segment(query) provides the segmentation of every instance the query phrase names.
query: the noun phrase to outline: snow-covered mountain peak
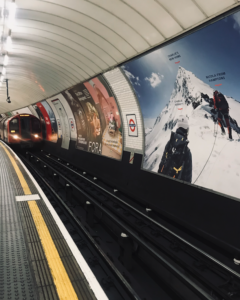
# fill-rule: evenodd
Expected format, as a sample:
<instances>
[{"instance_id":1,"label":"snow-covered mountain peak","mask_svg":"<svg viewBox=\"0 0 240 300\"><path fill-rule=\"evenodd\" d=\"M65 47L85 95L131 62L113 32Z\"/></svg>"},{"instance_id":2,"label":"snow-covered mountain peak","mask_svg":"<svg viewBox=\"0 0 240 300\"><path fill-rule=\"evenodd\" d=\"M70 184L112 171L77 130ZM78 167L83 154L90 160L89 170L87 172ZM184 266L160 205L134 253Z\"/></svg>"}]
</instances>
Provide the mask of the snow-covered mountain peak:
<instances>
[{"instance_id":1,"label":"snow-covered mountain peak","mask_svg":"<svg viewBox=\"0 0 240 300\"><path fill-rule=\"evenodd\" d=\"M215 122L217 118L213 108L213 95L214 89L197 77L191 72L179 66L175 81L173 87L172 93L168 102L164 108L157 117L153 127L151 131L147 131L145 137L145 149L144 168L153 171L157 171L163 152L164 148L170 137L172 131L176 131L177 127L177 123L180 115L186 115L189 121L189 148L192 150L194 170L193 179L197 177L200 169L200 165L199 161L204 161L205 155L202 156L203 149L206 149L206 158L211 148L214 141L214 132L218 130L218 139L221 139L221 130ZM238 124L240 124L240 114L239 116L240 104L235 99L225 96L229 105L230 122L233 132L233 137L237 138L240 131ZM223 120L224 127L227 133L225 121Z\"/></svg>"},{"instance_id":2,"label":"snow-covered mountain peak","mask_svg":"<svg viewBox=\"0 0 240 300\"><path fill-rule=\"evenodd\" d=\"M240 103L233 98L225 95L227 101L229 106L229 119L232 131L234 141L230 142L227 138L228 134L224 117L222 117L222 123L225 129L226 135L221 135L221 129L217 123L218 114L216 114L213 105L213 95L214 89L197 77L191 72L179 66L173 86L172 93L165 106L157 117L152 130L147 129L145 133L145 153L144 157L143 168L157 173L164 149L171 136L171 131L176 132L179 116L182 115L187 116L189 125L188 146L192 155L192 183L230 195L239 198L239 178L240 174L239 170L240 162L239 154L240 148L240 144L238 140L240 136ZM221 86L218 90L221 91Z\"/></svg>"},{"instance_id":3,"label":"snow-covered mountain peak","mask_svg":"<svg viewBox=\"0 0 240 300\"><path fill-rule=\"evenodd\" d=\"M174 85L174 88L172 92L170 102L183 98L188 101L188 99L191 103L193 101L195 102L201 95L201 93L207 94L211 98L214 90L208 85L198 78L192 72L188 71L182 67L180 66L179 65L178 71Z\"/></svg>"}]
</instances>

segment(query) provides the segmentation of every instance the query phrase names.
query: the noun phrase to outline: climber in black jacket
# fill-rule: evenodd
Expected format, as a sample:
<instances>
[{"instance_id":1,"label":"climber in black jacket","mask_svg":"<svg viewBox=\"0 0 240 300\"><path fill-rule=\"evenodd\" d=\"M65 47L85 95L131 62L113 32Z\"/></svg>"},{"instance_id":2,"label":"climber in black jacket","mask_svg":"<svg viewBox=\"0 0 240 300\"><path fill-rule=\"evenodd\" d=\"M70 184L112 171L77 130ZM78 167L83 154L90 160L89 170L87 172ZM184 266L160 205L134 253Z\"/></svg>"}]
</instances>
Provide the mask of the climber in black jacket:
<instances>
[{"instance_id":1,"label":"climber in black jacket","mask_svg":"<svg viewBox=\"0 0 240 300\"><path fill-rule=\"evenodd\" d=\"M166 145L161 161L159 165L158 173L162 174L185 181L191 183L192 179L192 157L191 152L188 146L189 141L187 140L189 129L188 119L184 116L179 116L176 133L172 132L170 139Z\"/></svg>"}]
</instances>

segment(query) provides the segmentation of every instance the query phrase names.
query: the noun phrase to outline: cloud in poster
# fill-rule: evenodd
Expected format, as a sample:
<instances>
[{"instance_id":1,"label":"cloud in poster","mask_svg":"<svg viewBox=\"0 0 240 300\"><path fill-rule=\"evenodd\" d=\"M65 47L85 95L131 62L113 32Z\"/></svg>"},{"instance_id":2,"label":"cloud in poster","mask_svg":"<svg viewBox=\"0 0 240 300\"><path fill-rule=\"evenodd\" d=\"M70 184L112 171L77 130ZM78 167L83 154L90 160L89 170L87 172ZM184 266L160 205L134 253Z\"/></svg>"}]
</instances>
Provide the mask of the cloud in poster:
<instances>
[{"instance_id":1,"label":"cloud in poster","mask_svg":"<svg viewBox=\"0 0 240 300\"><path fill-rule=\"evenodd\" d=\"M122 67L122 68L128 78L133 85L141 86L139 77L138 76L136 77L130 72L125 68L125 66Z\"/></svg>"},{"instance_id":2,"label":"cloud in poster","mask_svg":"<svg viewBox=\"0 0 240 300\"><path fill-rule=\"evenodd\" d=\"M238 31L239 31L240 34L240 13L236 13L232 15L233 18L235 22L234 23L233 28Z\"/></svg>"},{"instance_id":3,"label":"cloud in poster","mask_svg":"<svg viewBox=\"0 0 240 300\"><path fill-rule=\"evenodd\" d=\"M165 76L158 74L160 73L154 73L154 71L151 75L151 77L147 78L149 77L145 77L145 80L150 82L150 85L154 88L158 86L162 81L162 80L164 77Z\"/></svg>"},{"instance_id":4,"label":"cloud in poster","mask_svg":"<svg viewBox=\"0 0 240 300\"><path fill-rule=\"evenodd\" d=\"M135 79L135 77L132 73L125 69L124 69L126 76L131 80Z\"/></svg>"}]
</instances>

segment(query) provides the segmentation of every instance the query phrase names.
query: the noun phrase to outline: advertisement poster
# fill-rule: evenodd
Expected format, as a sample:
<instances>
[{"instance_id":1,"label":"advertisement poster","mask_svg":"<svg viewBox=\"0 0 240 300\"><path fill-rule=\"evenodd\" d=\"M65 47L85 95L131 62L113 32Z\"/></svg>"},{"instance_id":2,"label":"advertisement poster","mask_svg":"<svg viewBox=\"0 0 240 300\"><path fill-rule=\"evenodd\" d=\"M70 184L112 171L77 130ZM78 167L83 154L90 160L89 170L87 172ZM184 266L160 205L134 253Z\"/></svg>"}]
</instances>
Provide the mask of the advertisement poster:
<instances>
[{"instance_id":1,"label":"advertisement poster","mask_svg":"<svg viewBox=\"0 0 240 300\"><path fill-rule=\"evenodd\" d=\"M56 111L57 111L60 118L60 119L61 120L57 119L58 130L62 132L62 134L61 139L62 137L61 147L65 149L69 149L70 139L70 130L68 122L68 117L66 112L60 100L58 99L53 99L55 100L51 100L51 101L55 107Z\"/></svg>"},{"instance_id":2,"label":"advertisement poster","mask_svg":"<svg viewBox=\"0 0 240 300\"><path fill-rule=\"evenodd\" d=\"M101 154L102 152L102 128L100 120L100 116L99 112L96 107L95 103L91 95L85 85L81 83L77 85L69 91L74 98L79 102L84 112L86 121L87 129L87 146L88 144L87 150L94 153Z\"/></svg>"},{"instance_id":3,"label":"advertisement poster","mask_svg":"<svg viewBox=\"0 0 240 300\"><path fill-rule=\"evenodd\" d=\"M76 148L80 150L88 150L88 133L87 122L85 114L81 105L79 101L72 96L69 90L67 90L62 93L63 97L64 96L68 103L73 113L75 119L77 132L77 137Z\"/></svg>"},{"instance_id":4,"label":"advertisement poster","mask_svg":"<svg viewBox=\"0 0 240 300\"><path fill-rule=\"evenodd\" d=\"M43 138L48 141L55 142L57 141L57 136L52 127L51 123L50 118L47 111L43 105L42 106L42 102L39 102L34 105L33 106L38 115L42 125L42 130Z\"/></svg>"},{"instance_id":5,"label":"advertisement poster","mask_svg":"<svg viewBox=\"0 0 240 300\"><path fill-rule=\"evenodd\" d=\"M41 122L42 130L42 136L45 141L47 138L47 134L46 123L43 115L37 104L33 104L32 106L33 108L36 112ZM50 131L51 133L51 128ZM50 122L49 123L50 125Z\"/></svg>"},{"instance_id":6,"label":"advertisement poster","mask_svg":"<svg viewBox=\"0 0 240 300\"><path fill-rule=\"evenodd\" d=\"M97 109L99 113L102 131L102 155L114 158L120 160L122 155L122 124L120 115L116 101L110 89L105 81L102 76L98 76L98 77L84 83L86 87L91 95L95 103Z\"/></svg>"},{"instance_id":7,"label":"advertisement poster","mask_svg":"<svg viewBox=\"0 0 240 300\"><path fill-rule=\"evenodd\" d=\"M77 129L77 140L76 147L82 150L86 150L90 152L99 154L117 159L121 159L122 153L122 125L120 116L116 102L110 90L102 77L100 76L82 84L79 84L73 88L62 93L68 102L73 112L75 118Z\"/></svg>"},{"instance_id":8,"label":"advertisement poster","mask_svg":"<svg viewBox=\"0 0 240 300\"><path fill-rule=\"evenodd\" d=\"M240 180L240 91L239 83L240 47L240 13L237 12L168 45L127 63L122 68L136 92L143 116L145 131L145 152L142 167L146 170L174 178L238 198L240 198L239 184Z\"/></svg>"},{"instance_id":9,"label":"advertisement poster","mask_svg":"<svg viewBox=\"0 0 240 300\"><path fill-rule=\"evenodd\" d=\"M52 133L51 134L51 141L56 143L58 138L58 131L56 119L53 111L49 104L45 101L40 102L45 109L47 113L50 120Z\"/></svg>"}]
</instances>

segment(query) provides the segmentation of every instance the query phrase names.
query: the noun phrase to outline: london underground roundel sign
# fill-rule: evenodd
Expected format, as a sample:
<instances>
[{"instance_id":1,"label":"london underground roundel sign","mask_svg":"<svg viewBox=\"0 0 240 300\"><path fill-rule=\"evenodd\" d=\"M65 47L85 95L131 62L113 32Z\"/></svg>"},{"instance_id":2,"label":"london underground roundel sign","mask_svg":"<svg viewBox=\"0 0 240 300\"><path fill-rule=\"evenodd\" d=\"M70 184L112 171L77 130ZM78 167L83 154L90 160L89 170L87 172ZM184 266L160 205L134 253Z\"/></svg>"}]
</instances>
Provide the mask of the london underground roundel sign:
<instances>
[{"instance_id":1,"label":"london underground roundel sign","mask_svg":"<svg viewBox=\"0 0 240 300\"><path fill-rule=\"evenodd\" d=\"M130 119L129 124L130 129L133 133L135 131L136 125L133 119Z\"/></svg>"},{"instance_id":2,"label":"london underground roundel sign","mask_svg":"<svg viewBox=\"0 0 240 300\"><path fill-rule=\"evenodd\" d=\"M138 130L136 116L135 114L127 114L126 116L127 120L128 130L128 136L137 137L138 137Z\"/></svg>"}]
</instances>

